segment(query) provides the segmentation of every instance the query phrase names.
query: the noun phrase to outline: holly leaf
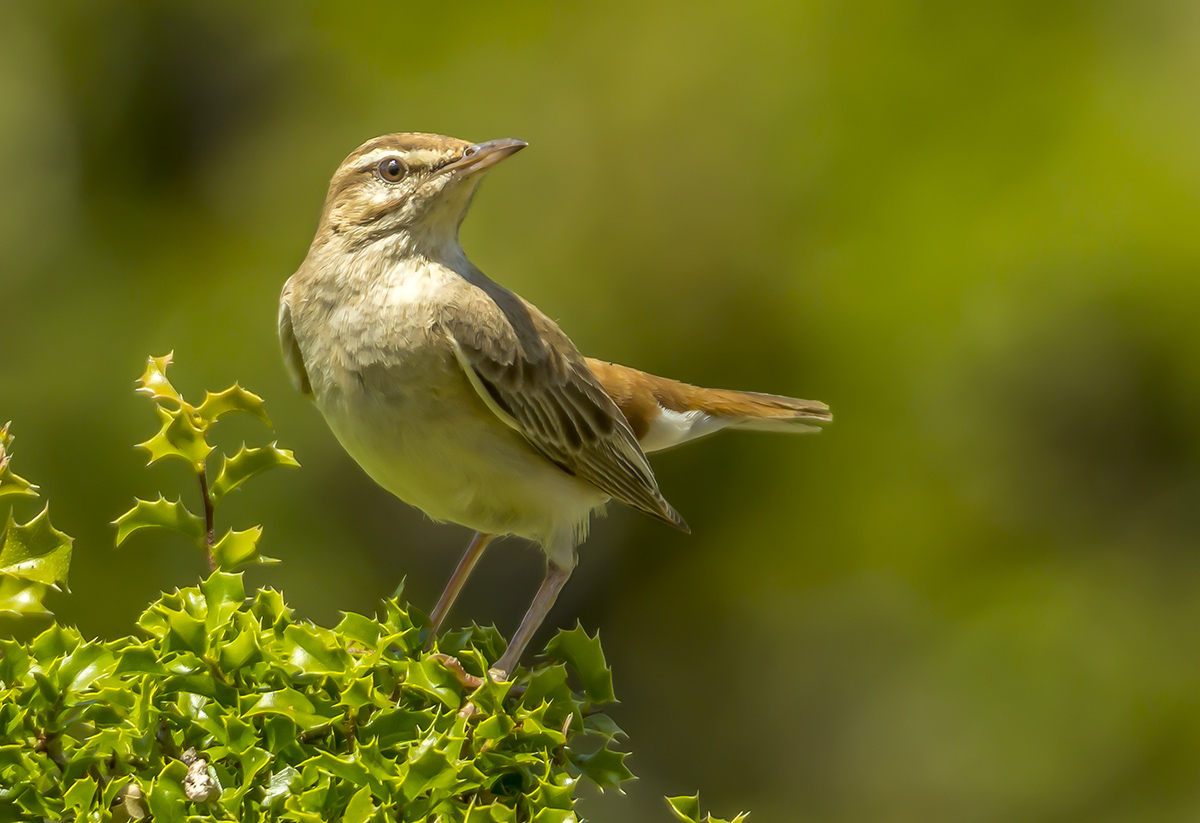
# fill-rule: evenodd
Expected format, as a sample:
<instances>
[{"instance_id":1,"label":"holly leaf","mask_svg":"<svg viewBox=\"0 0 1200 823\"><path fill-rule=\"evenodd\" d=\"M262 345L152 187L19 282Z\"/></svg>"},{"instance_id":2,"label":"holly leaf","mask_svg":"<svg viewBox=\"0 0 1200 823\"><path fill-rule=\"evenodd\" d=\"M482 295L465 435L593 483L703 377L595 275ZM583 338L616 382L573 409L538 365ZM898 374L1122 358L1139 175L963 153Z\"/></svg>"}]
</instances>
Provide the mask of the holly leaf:
<instances>
[{"instance_id":1,"label":"holly leaf","mask_svg":"<svg viewBox=\"0 0 1200 823\"><path fill-rule=\"evenodd\" d=\"M9 467L9 463L11 459L10 449L14 438L9 432L10 422L0 428L0 497L11 496L37 498L37 486L13 473Z\"/></svg>"},{"instance_id":2,"label":"holly leaf","mask_svg":"<svg viewBox=\"0 0 1200 823\"><path fill-rule=\"evenodd\" d=\"M538 780L536 788L529 795L529 799L535 808L540 810L533 819L539 823L554 821L554 823L575 823L579 819L573 814L574 802L575 781L570 779L550 780Z\"/></svg>"},{"instance_id":3,"label":"holly leaf","mask_svg":"<svg viewBox=\"0 0 1200 823\"><path fill-rule=\"evenodd\" d=\"M261 555L257 545L262 533L262 526L255 526L249 529L240 531L230 530L213 546L212 553L217 569L223 571L232 571L243 565L278 563L277 559Z\"/></svg>"},{"instance_id":4,"label":"holly leaf","mask_svg":"<svg viewBox=\"0 0 1200 823\"><path fill-rule=\"evenodd\" d=\"M326 727L339 716L337 712L316 706L310 699L300 692L289 688L260 694L254 705L243 712L244 716L251 717L258 715L278 715L292 720L303 731L312 731L316 729Z\"/></svg>"},{"instance_id":5,"label":"holly leaf","mask_svg":"<svg viewBox=\"0 0 1200 823\"><path fill-rule=\"evenodd\" d=\"M63 793L64 810L75 811L77 819L84 816L80 812L85 812L90 808L97 789L97 782L92 777L85 777L75 781L69 789Z\"/></svg>"},{"instance_id":6,"label":"holly leaf","mask_svg":"<svg viewBox=\"0 0 1200 823\"><path fill-rule=\"evenodd\" d=\"M266 413L263 399L236 384L218 393L206 392L205 399L197 409L198 414L208 423L212 423L225 414L238 411L247 413L257 417L273 428L273 425Z\"/></svg>"},{"instance_id":7,"label":"holly leaf","mask_svg":"<svg viewBox=\"0 0 1200 823\"><path fill-rule=\"evenodd\" d=\"M375 814L376 808L371 798L371 791L369 786L364 786L352 795L342 819L342 823L367 823Z\"/></svg>"},{"instance_id":8,"label":"holly leaf","mask_svg":"<svg viewBox=\"0 0 1200 823\"><path fill-rule=\"evenodd\" d=\"M619 790L621 782L633 779L633 775L623 762L628 753L614 751L605 746L589 754L573 755L571 759L579 770L601 789L612 788Z\"/></svg>"},{"instance_id":9,"label":"holly leaf","mask_svg":"<svg viewBox=\"0 0 1200 823\"><path fill-rule=\"evenodd\" d=\"M0 498L12 496L16 497L37 498L37 486L16 475L7 469L7 461L0 461Z\"/></svg>"},{"instance_id":10,"label":"holly leaf","mask_svg":"<svg viewBox=\"0 0 1200 823\"><path fill-rule=\"evenodd\" d=\"M187 777L187 767L179 760L173 760L164 767L148 791L150 811L155 823L185 823L188 800L183 785Z\"/></svg>"},{"instance_id":11,"label":"holly leaf","mask_svg":"<svg viewBox=\"0 0 1200 823\"><path fill-rule=\"evenodd\" d=\"M278 466L295 467L300 466L290 450L280 449L274 442L267 446L259 448L249 448L244 445L233 457L223 456L221 467L211 488L212 501L215 506L228 494L252 477L271 468Z\"/></svg>"},{"instance_id":12,"label":"holly leaf","mask_svg":"<svg viewBox=\"0 0 1200 823\"><path fill-rule=\"evenodd\" d=\"M512 718L504 714L494 714L481 722L476 728L474 734L474 738L485 740L499 740L508 736L513 729L515 724Z\"/></svg>"},{"instance_id":13,"label":"holly leaf","mask_svg":"<svg viewBox=\"0 0 1200 823\"><path fill-rule=\"evenodd\" d=\"M66 586L73 538L56 529L50 524L47 505L37 517L24 524L18 524L10 512L0 545L0 572L16 577L53 587Z\"/></svg>"},{"instance_id":14,"label":"holly leaf","mask_svg":"<svg viewBox=\"0 0 1200 823\"><path fill-rule=\"evenodd\" d=\"M589 637L579 622L571 631L560 630L551 640L546 648L546 654L565 662L576 671L588 697L592 701L598 703L610 702L616 699L613 689L611 670L607 665L600 643L598 634L594 637Z\"/></svg>"},{"instance_id":15,"label":"holly leaf","mask_svg":"<svg viewBox=\"0 0 1200 823\"><path fill-rule=\"evenodd\" d=\"M426 738L414 747L406 757L407 772L401 784L401 791L407 801L411 802L424 792L450 789L455 783L457 775L453 756L445 750L436 748L434 739Z\"/></svg>"},{"instance_id":16,"label":"holly leaf","mask_svg":"<svg viewBox=\"0 0 1200 823\"><path fill-rule=\"evenodd\" d=\"M182 397L166 377L166 371L173 358L173 351L161 357L150 357L145 370L136 383L138 387L136 392L150 396L156 402L164 399L173 401L181 406L185 405Z\"/></svg>"},{"instance_id":17,"label":"holly leaf","mask_svg":"<svg viewBox=\"0 0 1200 823\"><path fill-rule=\"evenodd\" d=\"M177 410L169 410L159 406L156 411L162 424L160 431L154 437L136 446L150 452L149 465L168 457L179 457L194 467L202 464L212 447L208 445L204 437L205 431L193 419L190 407L185 406Z\"/></svg>"},{"instance_id":18,"label":"holly leaf","mask_svg":"<svg viewBox=\"0 0 1200 823\"><path fill-rule=\"evenodd\" d=\"M700 813L699 794L692 796L681 796L665 798L674 816L685 823L741 823L748 818L749 813L743 812L738 814L730 821L726 821L715 818L710 814L701 820Z\"/></svg>"},{"instance_id":19,"label":"holly leaf","mask_svg":"<svg viewBox=\"0 0 1200 823\"><path fill-rule=\"evenodd\" d=\"M133 532L146 528L163 528L175 531L195 541L203 540L205 532L203 519L189 511L181 500L169 501L160 495L159 499L155 501L136 499L133 507L118 518L113 523L117 528L116 546L120 546Z\"/></svg>"},{"instance_id":20,"label":"holly leaf","mask_svg":"<svg viewBox=\"0 0 1200 823\"><path fill-rule=\"evenodd\" d=\"M42 584L0 573L0 614L5 613L17 615L50 615L49 611L43 606L42 602L50 587Z\"/></svg>"},{"instance_id":21,"label":"holly leaf","mask_svg":"<svg viewBox=\"0 0 1200 823\"><path fill-rule=\"evenodd\" d=\"M699 803L699 794L692 796L678 796L665 798L675 817L686 823L699 823L700 808Z\"/></svg>"},{"instance_id":22,"label":"holly leaf","mask_svg":"<svg viewBox=\"0 0 1200 823\"><path fill-rule=\"evenodd\" d=\"M573 811L550 808L542 808L538 812L532 819L533 823L576 823L579 819Z\"/></svg>"},{"instance_id":23,"label":"holly leaf","mask_svg":"<svg viewBox=\"0 0 1200 823\"><path fill-rule=\"evenodd\" d=\"M288 660L301 674L341 676L351 665L350 656L338 646L331 632L312 625L293 624L284 631L284 639L290 650Z\"/></svg>"},{"instance_id":24,"label":"holly leaf","mask_svg":"<svg viewBox=\"0 0 1200 823\"><path fill-rule=\"evenodd\" d=\"M515 810L511 807L507 806L500 802L494 802L483 805L474 805L468 811L466 819L467 823L514 823L517 819Z\"/></svg>"}]
</instances>

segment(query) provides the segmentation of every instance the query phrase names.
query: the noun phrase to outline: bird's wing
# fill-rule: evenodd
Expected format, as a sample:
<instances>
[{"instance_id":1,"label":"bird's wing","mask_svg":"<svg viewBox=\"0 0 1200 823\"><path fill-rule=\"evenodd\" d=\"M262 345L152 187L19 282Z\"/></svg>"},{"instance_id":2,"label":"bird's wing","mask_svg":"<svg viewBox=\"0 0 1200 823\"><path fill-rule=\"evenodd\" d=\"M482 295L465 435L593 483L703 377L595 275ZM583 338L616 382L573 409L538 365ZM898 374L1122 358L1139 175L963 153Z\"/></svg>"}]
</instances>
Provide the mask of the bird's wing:
<instances>
[{"instance_id":1,"label":"bird's wing","mask_svg":"<svg viewBox=\"0 0 1200 823\"><path fill-rule=\"evenodd\" d=\"M284 362L295 387L309 398L313 397L310 381L303 362L303 357L296 339L292 322L291 304L293 284L291 278L285 285L281 296L278 323L278 331Z\"/></svg>"},{"instance_id":2,"label":"bird's wing","mask_svg":"<svg viewBox=\"0 0 1200 823\"><path fill-rule=\"evenodd\" d=\"M488 281L486 290L475 289L443 313L442 322L459 362L477 392L496 415L526 438L533 448L564 471L586 481L612 497L687 532L687 525L661 495L650 467L621 411L604 391L573 344L557 325L529 303Z\"/></svg>"}]
</instances>

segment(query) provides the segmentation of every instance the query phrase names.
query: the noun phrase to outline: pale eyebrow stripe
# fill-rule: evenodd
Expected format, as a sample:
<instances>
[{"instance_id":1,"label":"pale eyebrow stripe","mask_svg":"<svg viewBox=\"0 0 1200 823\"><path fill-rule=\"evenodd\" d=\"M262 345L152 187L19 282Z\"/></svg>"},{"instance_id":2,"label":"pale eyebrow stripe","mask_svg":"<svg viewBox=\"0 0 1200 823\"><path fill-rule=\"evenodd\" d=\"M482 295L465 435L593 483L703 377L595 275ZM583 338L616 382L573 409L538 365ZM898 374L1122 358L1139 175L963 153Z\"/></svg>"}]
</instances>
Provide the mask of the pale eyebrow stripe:
<instances>
[{"instance_id":1,"label":"pale eyebrow stripe","mask_svg":"<svg viewBox=\"0 0 1200 823\"><path fill-rule=\"evenodd\" d=\"M405 153L404 160L412 165L425 166L432 167L454 155L453 151L429 149L417 149Z\"/></svg>"},{"instance_id":2,"label":"pale eyebrow stripe","mask_svg":"<svg viewBox=\"0 0 1200 823\"><path fill-rule=\"evenodd\" d=\"M432 167L454 155L452 151L441 151L429 149L417 149L404 151L393 149L375 149L365 154L357 160L355 166L357 170L365 170L375 165L388 157L396 157L410 166L417 166Z\"/></svg>"}]
</instances>

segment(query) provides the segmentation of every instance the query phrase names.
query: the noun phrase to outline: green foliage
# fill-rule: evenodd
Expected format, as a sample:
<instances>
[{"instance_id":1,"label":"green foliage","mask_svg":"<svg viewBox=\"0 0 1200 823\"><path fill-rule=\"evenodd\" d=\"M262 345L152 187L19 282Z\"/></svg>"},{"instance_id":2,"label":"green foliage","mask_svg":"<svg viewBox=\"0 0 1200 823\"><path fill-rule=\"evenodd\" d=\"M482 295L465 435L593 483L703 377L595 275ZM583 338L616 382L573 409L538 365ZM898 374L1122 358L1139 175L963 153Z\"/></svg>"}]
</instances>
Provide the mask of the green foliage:
<instances>
[{"instance_id":1,"label":"green foliage","mask_svg":"<svg viewBox=\"0 0 1200 823\"><path fill-rule=\"evenodd\" d=\"M748 818L748 813L739 813L730 821L726 821L707 815L702 819L700 815L699 794L690 796L667 797L667 802L672 812L677 819L686 823L741 823Z\"/></svg>"},{"instance_id":2,"label":"green foliage","mask_svg":"<svg viewBox=\"0 0 1200 823\"><path fill-rule=\"evenodd\" d=\"M0 614L24 615L49 614L42 602L49 590L65 588L72 549L72 538L50 525L47 504L39 514L23 524L18 522L10 510L0 540ZM37 487L13 472L10 467L12 437L7 423L0 429L0 503L39 497Z\"/></svg>"},{"instance_id":3,"label":"green foliage","mask_svg":"<svg viewBox=\"0 0 1200 823\"><path fill-rule=\"evenodd\" d=\"M0 641L0 818L107 819L133 784L156 819L182 821L198 814L243 820L432 820L461 821L574 820L575 789L581 775L603 786L616 786L630 776L612 745L621 732L586 694L570 690L567 662L551 657L508 683L484 680L487 664L504 645L494 630L476 627L446 635L433 652L425 649L422 618L414 619L397 600L387 601L379 619L348 613L334 630L296 620L278 592L266 588L246 598L241 575L216 572L200 585L163 595L137 621L147 638L86 642L75 629L53 626L26 645ZM203 801L187 777L196 771L215 782L217 788ZM189 748L197 753L189 767L183 760ZM564 631L553 642L563 648Z\"/></svg>"},{"instance_id":4,"label":"green foliage","mask_svg":"<svg viewBox=\"0 0 1200 823\"><path fill-rule=\"evenodd\" d=\"M11 456L10 452L13 436L9 433L10 423L6 423L0 430L0 498L9 497L18 497L37 498L37 487L14 473L10 468Z\"/></svg>"},{"instance_id":5,"label":"green foliage","mask_svg":"<svg viewBox=\"0 0 1200 823\"><path fill-rule=\"evenodd\" d=\"M272 444L223 457L212 486L207 483L210 427L223 414L242 410L269 422L259 398L235 386L190 406L165 378L171 355L151 359L138 390L154 398L162 427L146 444L152 462L169 457L184 460L197 472L205 502L204 519L175 499L140 500L116 521L118 545L140 530L174 532L207 549L217 569L201 584L162 595L136 621L141 634L110 641L86 640L77 629L54 624L27 643L0 639L0 820L157 821L172 823L211 819L254 821L428 821L473 823L576 822L576 789L583 778L606 790L633 778L616 743L624 734L603 708L616 697L600 641L578 625L551 638L539 663L499 683L487 673L506 645L495 629L473 626L432 639L425 616L410 612L395 595L375 618L347 612L333 630L296 619L280 592L266 588L247 596L242 576L224 570L264 560L256 550L262 527L232 530L213 542L211 514L221 499L269 467L297 465L291 453ZM20 614L41 612L41 596L65 582L72 541L50 525L46 510L22 526L9 516L0 553L0 608ZM36 498L36 487L9 471L7 426L0 433L0 494ZM698 799L674 798L668 801L679 819L699 823Z\"/></svg>"},{"instance_id":6,"label":"green foliage","mask_svg":"<svg viewBox=\"0 0 1200 823\"><path fill-rule=\"evenodd\" d=\"M191 513L179 499L171 503L161 496L157 501L136 500L134 507L114 521L117 528L116 544L121 545L131 533L144 528L163 528L175 531L195 541L204 540L205 531L203 519Z\"/></svg>"},{"instance_id":7,"label":"green foliage","mask_svg":"<svg viewBox=\"0 0 1200 823\"><path fill-rule=\"evenodd\" d=\"M188 403L169 381L166 372L174 354L151 357L136 389L155 401L160 427L158 433L138 446L149 453L151 464L170 457L185 462L198 478L204 517L194 514L179 498L172 502L161 496L155 501L137 499L132 507L115 521L118 547L133 533L146 528L166 529L182 535L206 553L212 570L232 571L248 565L276 562L260 553L258 544L262 527L228 531L218 539L214 530L215 511L223 499L249 479L273 467L299 467L291 451L278 448L274 442L264 447L251 448L244 445L233 457L223 455L210 484L208 459L214 448L206 441L210 428L224 415L235 412L250 414L271 425L261 398L235 384L219 393L207 392L199 406Z\"/></svg>"}]
</instances>

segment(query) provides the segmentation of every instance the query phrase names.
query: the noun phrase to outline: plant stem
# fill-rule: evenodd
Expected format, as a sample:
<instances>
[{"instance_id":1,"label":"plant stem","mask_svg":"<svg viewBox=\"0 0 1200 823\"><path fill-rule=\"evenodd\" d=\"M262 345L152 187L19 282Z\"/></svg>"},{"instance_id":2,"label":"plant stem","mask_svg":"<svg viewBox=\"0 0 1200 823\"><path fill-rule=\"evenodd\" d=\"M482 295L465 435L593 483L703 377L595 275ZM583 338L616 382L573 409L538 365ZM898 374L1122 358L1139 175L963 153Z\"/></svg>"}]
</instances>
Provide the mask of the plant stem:
<instances>
[{"instance_id":1,"label":"plant stem","mask_svg":"<svg viewBox=\"0 0 1200 823\"><path fill-rule=\"evenodd\" d=\"M198 468L198 475L205 515L205 546L210 572L216 572L216 564L213 552L213 548L215 544L214 517L214 508L208 489L205 466L201 463Z\"/></svg>"}]
</instances>

